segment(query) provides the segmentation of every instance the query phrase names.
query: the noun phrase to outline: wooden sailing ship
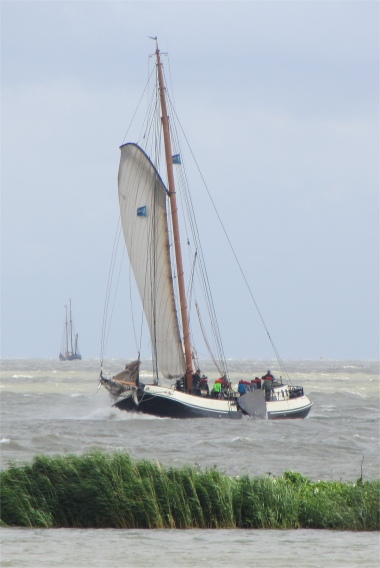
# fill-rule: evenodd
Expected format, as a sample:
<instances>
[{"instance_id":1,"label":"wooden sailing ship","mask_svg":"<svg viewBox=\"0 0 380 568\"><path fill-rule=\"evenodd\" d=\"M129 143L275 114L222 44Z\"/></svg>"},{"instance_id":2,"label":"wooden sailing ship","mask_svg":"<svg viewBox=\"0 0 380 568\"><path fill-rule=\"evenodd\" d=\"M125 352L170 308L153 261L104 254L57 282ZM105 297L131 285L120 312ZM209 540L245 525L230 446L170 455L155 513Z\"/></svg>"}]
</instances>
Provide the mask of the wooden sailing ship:
<instances>
[{"instance_id":1,"label":"wooden sailing ship","mask_svg":"<svg viewBox=\"0 0 380 568\"><path fill-rule=\"evenodd\" d=\"M71 303L71 298L69 301L69 307L65 304L65 318L63 336L61 351L60 350L59 359L62 361L67 361L78 360L82 359L80 352L79 354L78 339L78 334L74 332Z\"/></svg>"},{"instance_id":2,"label":"wooden sailing ship","mask_svg":"<svg viewBox=\"0 0 380 568\"><path fill-rule=\"evenodd\" d=\"M189 302L186 290L179 223L177 193L174 168L181 164L181 153L173 151L171 133L174 120L169 120L166 89L160 51L156 43L157 106L160 108L167 186L158 171L159 161L148 156L148 149L134 143L122 144L118 178L118 184L121 224L130 261L150 334L154 372L153 384L144 384L139 377L140 358L130 364L116 376L107 376L101 367L100 384L106 388L114 398L114 405L121 410L140 412L166 417L181 418L211 417L218 418L240 418L245 415L273 418L304 418L309 412L313 403L304 395L303 387L295 387L281 380L272 383L269 395L262 389L249 390L244 393L235 392L231 387L210 290L206 289L210 318L213 323L219 357L211 355L220 375L221 387L217 395L204 387L204 382L192 343L189 313ZM206 266L204 262L198 232L192 237L197 247L193 263L201 263L201 274L206 274ZM189 224L196 229L196 218L194 214ZM203 281L208 287L208 279L204 276ZM160 147L157 142L150 147ZM173 110L171 119L176 115Z\"/></svg>"}]
</instances>

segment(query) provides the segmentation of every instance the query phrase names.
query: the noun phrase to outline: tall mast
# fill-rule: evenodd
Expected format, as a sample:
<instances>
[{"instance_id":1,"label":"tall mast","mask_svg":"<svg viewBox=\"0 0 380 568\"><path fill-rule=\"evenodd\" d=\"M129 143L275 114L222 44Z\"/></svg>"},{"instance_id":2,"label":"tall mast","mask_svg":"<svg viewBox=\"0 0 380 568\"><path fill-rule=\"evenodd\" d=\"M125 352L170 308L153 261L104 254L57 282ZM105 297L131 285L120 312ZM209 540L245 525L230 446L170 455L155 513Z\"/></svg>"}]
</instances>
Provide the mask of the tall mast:
<instances>
[{"instance_id":1,"label":"tall mast","mask_svg":"<svg viewBox=\"0 0 380 568\"><path fill-rule=\"evenodd\" d=\"M73 347L72 324L72 320L71 303L71 299L69 300L69 304L70 314L69 312L70 318L70 339L71 351L71 355L73 352Z\"/></svg>"},{"instance_id":2,"label":"tall mast","mask_svg":"<svg viewBox=\"0 0 380 568\"><path fill-rule=\"evenodd\" d=\"M173 229L175 254L176 260L182 324L186 366L187 389L191 391L192 385L192 358L190 337L189 320L187 306L182 256L180 238L178 215L172 158L172 152L169 128L169 119L167 111L165 92L162 67L158 45L156 45L156 52L158 76L162 116L162 121L164 141L165 153L167 169L169 194Z\"/></svg>"},{"instance_id":3,"label":"tall mast","mask_svg":"<svg viewBox=\"0 0 380 568\"><path fill-rule=\"evenodd\" d=\"M66 346L65 356L68 352L68 324L67 309L67 305L65 305L65 313L66 317L65 318L65 348Z\"/></svg>"}]
</instances>

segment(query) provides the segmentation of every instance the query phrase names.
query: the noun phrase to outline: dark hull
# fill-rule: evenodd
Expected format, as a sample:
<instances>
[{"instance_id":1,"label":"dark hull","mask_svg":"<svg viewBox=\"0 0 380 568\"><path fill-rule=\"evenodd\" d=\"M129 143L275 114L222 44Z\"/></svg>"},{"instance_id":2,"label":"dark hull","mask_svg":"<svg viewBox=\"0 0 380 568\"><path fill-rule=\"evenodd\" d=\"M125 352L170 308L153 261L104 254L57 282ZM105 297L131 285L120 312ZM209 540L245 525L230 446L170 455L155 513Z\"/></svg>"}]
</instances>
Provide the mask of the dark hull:
<instances>
[{"instance_id":1,"label":"dark hull","mask_svg":"<svg viewBox=\"0 0 380 568\"><path fill-rule=\"evenodd\" d=\"M269 420L290 419L303 419L307 417L312 407L312 403L310 403L306 406L292 411L281 411L277 412L268 410L267 416Z\"/></svg>"},{"instance_id":2,"label":"dark hull","mask_svg":"<svg viewBox=\"0 0 380 568\"><path fill-rule=\"evenodd\" d=\"M60 353L59 358L62 361L80 360L82 359L81 355L80 354L76 354L68 355L65 356L61 354Z\"/></svg>"},{"instance_id":3,"label":"dark hull","mask_svg":"<svg viewBox=\"0 0 380 568\"><path fill-rule=\"evenodd\" d=\"M304 396L288 401L275 401L264 402L264 411L256 412L254 407L242 403L248 397L252 397L253 393L248 393L244 397L229 401L217 401L209 397L179 394L164 388L161 395L159 388L154 386L150 393L149 390L139 390L132 395L118 401L113 406L121 410L138 412L164 418L184 419L195 418L218 418L239 419L246 415L273 420L277 419L304 419L309 413L313 404Z\"/></svg>"},{"instance_id":4,"label":"dark hull","mask_svg":"<svg viewBox=\"0 0 380 568\"><path fill-rule=\"evenodd\" d=\"M238 419L242 418L243 413L238 410L236 406L232 409L228 411L215 411L204 407L200 408L192 405L158 396L153 396L145 392L143 396L138 396L139 402L138 407L132 396L121 400L114 404L113 406L121 410L128 411L134 411L152 415L164 418L184 419L195 418L217 418Z\"/></svg>"},{"instance_id":5,"label":"dark hull","mask_svg":"<svg viewBox=\"0 0 380 568\"><path fill-rule=\"evenodd\" d=\"M113 406L121 410L139 412L163 418L221 418L236 419L246 415L256 418L265 418L272 420L295 418L306 418L314 404L304 395L302 387L294 387L289 391L285 388L274 390L271 400L265 400L263 390L251 391L241 396L234 397L230 399L225 398L221 399L206 395L196 395L157 385L141 385L124 398L117 401ZM284 397L284 391L292 393L288 399ZM293 395L299 392L299 396Z\"/></svg>"}]
</instances>

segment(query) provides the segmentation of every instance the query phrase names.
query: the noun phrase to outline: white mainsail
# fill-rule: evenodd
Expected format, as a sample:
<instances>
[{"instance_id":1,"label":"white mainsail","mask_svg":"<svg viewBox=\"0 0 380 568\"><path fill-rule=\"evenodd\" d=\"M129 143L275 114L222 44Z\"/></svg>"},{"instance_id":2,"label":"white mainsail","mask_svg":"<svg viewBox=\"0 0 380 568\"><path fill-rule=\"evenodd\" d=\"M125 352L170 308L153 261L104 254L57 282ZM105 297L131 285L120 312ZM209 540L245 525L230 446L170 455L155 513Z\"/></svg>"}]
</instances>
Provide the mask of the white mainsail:
<instances>
[{"instance_id":1,"label":"white mainsail","mask_svg":"<svg viewBox=\"0 0 380 568\"><path fill-rule=\"evenodd\" d=\"M153 349L156 355L158 368L164 377L171 378L183 376L186 368L175 303L171 267L166 207L167 191L157 171L144 151L135 144L126 144L120 147L121 153L118 180L120 211L122 226L127 249L149 328Z\"/></svg>"}]
</instances>

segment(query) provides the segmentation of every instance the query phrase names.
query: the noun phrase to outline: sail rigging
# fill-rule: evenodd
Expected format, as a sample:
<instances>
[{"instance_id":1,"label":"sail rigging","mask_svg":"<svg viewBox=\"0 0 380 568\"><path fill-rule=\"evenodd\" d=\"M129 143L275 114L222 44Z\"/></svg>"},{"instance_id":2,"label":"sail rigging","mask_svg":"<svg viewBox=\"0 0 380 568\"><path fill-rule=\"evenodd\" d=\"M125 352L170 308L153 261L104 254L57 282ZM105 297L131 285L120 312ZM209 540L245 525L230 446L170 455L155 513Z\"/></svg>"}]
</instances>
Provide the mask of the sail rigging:
<instances>
[{"instance_id":1,"label":"sail rigging","mask_svg":"<svg viewBox=\"0 0 380 568\"><path fill-rule=\"evenodd\" d=\"M194 212L188 187L186 173L182 160L178 133L174 120L170 120L168 107L173 118L175 113L167 93L160 53L157 47L156 52L156 87L149 99L147 115L141 141L142 147L125 144L121 146L121 158L119 170L119 198L123 231L131 264L150 333L153 359L162 375L167 378L176 377L186 374L188 386L191 390L192 376L195 369L194 356L195 348L192 344L189 313L190 307L185 287L184 274L178 216L177 185L189 219L185 230L192 232L186 239L190 246L190 240L195 247L193 254L195 267L203 292L204 302L209 314L212 338L217 355L213 354L212 359L218 359L218 367L227 376L227 368L206 271ZM166 163L167 189L158 172L163 158ZM140 192L131 205L128 192ZM141 183L140 175L145 168L146 184ZM162 130L164 134L164 146L160 143ZM140 247L134 247L138 240ZM206 334L203 327L201 335ZM207 351L211 350L208 342ZM172 150L172 139L175 145ZM144 236L139 235L140 230Z\"/></svg>"},{"instance_id":2,"label":"sail rigging","mask_svg":"<svg viewBox=\"0 0 380 568\"><path fill-rule=\"evenodd\" d=\"M167 185L170 204L181 198L183 213L181 229L184 233L183 242L187 242L191 268L188 269L187 276L194 272L197 280L197 291L190 286L186 294L184 284L179 283L182 277L182 270L177 261L175 248L180 249L179 237L175 237L170 218L170 207L168 207L168 229L170 253L172 262L173 288L179 321L179 331L185 352L185 362L189 383L191 383L191 370L194 370L193 355L195 348L193 344L194 339L203 338L207 353L211 355L211 359L218 362L217 368L222 370L221 374L228 376L228 368L207 271L191 195L186 171L185 154L182 150L181 138L185 142L219 222L268 337L283 372L287 377L287 372L265 323L246 278L231 241L208 188L180 121L169 93L165 71L161 61L161 55L156 42L156 52L150 56L155 58L154 67L148 71L148 79L126 134L125 138L146 94L146 110L140 134L137 138L138 143L148 156L157 171L167 170ZM200 317L191 318L191 311L196 309L196 304L202 304L203 317L196 330L193 329ZM152 358L156 359L155 342L152 341ZM163 143L163 131L169 142ZM209 315L206 329L205 311ZM190 302L189 292L193 297L193 302ZM173 205L175 215L178 207ZM153 89L149 88L154 78Z\"/></svg>"}]
</instances>

